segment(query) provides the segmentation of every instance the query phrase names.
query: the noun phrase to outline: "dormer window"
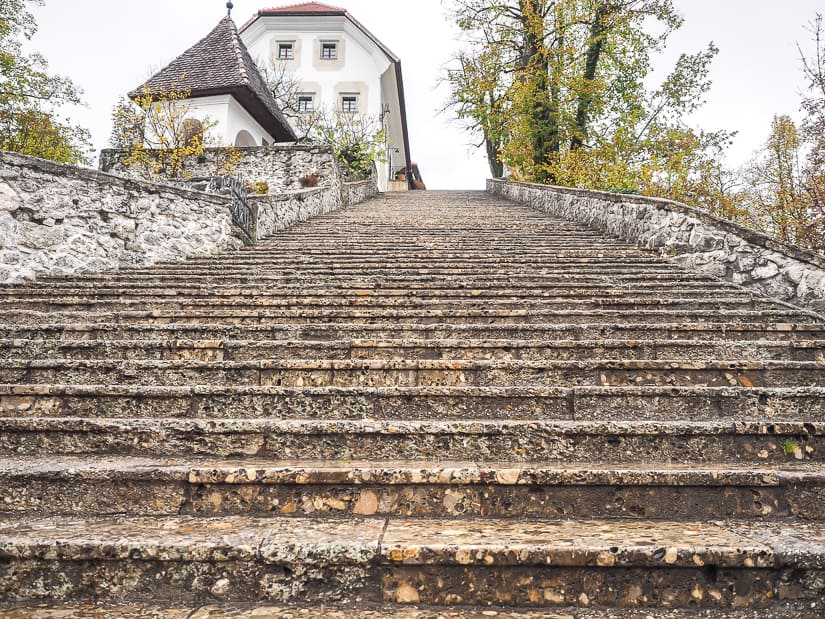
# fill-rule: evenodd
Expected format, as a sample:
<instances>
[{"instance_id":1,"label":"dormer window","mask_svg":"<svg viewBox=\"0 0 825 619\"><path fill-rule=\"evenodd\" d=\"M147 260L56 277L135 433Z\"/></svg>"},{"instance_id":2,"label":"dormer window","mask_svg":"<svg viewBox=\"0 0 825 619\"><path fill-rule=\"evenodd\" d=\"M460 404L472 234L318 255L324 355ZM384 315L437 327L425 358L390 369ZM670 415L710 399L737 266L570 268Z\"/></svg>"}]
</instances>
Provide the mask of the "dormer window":
<instances>
[{"instance_id":1,"label":"dormer window","mask_svg":"<svg viewBox=\"0 0 825 619\"><path fill-rule=\"evenodd\" d=\"M287 42L278 42L278 60L294 60L295 56L295 46L294 42L291 41Z\"/></svg>"},{"instance_id":2,"label":"dormer window","mask_svg":"<svg viewBox=\"0 0 825 619\"><path fill-rule=\"evenodd\" d=\"M338 57L338 41L327 41L325 42L321 42L321 59L326 60L336 60Z\"/></svg>"},{"instance_id":3,"label":"dormer window","mask_svg":"<svg viewBox=\"0 0 825 619\"><path fill-rule=\"evenodd\" d=\"M341 112L351 114L358 113L358 94L346 93L341 95Z\"/></svg>"},{"instance_id":4,"label":"dormer window","mask_svg":"<svg viewBox=\"0 0 825 619\"><path fill-rule=\"evenodd\" d=\"M315 97L314 93L298 93L298 111L301 113L309 113L314 112L314 101Z\"/></svg>"}]
</instances>

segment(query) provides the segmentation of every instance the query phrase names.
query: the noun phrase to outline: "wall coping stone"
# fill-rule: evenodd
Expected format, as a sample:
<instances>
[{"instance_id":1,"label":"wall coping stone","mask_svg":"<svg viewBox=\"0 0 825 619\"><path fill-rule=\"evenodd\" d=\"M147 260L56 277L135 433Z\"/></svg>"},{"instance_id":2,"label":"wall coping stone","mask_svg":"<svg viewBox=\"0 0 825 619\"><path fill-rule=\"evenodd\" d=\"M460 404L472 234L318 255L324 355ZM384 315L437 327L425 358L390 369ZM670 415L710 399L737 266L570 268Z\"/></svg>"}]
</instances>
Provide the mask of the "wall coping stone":
<instances>
[{"instance_id":1,"label":"wall coping stone","mask_svg":"<svg viewBox=\"0 0 825 619\"><path fill-rule=\"evenodd\" d=\"M672 200L638 195L558 186L524 182L512 181L505 179L490 179L491 182L528 187L584 197L596 198L617 203L633 202L647 204L666 210L674 211L691 216L737 236L750 243L784 254L800 261L806 262L821 268L825 268L825 258L816 253L783 241L777 238L736 223L715 216L705 210Z\"/></svg>"},{"instance_id":2,"label":"wall coping stone","mask_svg":"<svg viewBox=\"0 0 825 619\"><path fill-rule=\"evenodd\" d=\"M231 197L190 189L174 184L142 180L120 174L104 172L91 168L74 166L0 150L0 161L15 167L26 167L39 170L51 174L90 181L98 184L119 185L127 189L138 188L150 193L172 192L182 197L213 202L217 204L231 204Z\"/></svg>"},{"instance_id":3,"label":"wall coping stone","mask_svg":"<svg viewBox=\"0 0 825 619\"><path fill-rule=\"evenodd\" d=\"M317 187L304 189L284 191L275 193L261 194L249 194L247 198L251 201L284 201L293 199L302 200L311 196L322 193L331 189L328 187Z\"/></svg>"}]
</instances>

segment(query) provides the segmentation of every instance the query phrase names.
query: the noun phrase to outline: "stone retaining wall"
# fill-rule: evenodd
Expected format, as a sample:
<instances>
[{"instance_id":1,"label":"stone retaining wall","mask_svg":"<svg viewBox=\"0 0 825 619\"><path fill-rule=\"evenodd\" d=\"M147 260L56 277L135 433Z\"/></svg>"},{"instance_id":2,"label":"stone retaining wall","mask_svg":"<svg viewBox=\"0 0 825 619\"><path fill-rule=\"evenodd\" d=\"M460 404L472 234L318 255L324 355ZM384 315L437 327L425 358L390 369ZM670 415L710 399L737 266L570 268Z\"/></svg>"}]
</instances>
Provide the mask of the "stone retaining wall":
<instances>
[{"instance_id":1,"label":"stone retaining wall","mask_svg":"<svg viewBox=\"0 0 825 619\"><path fill-rule=\"evenodd\" d=\"M579 222L592 228L657 251L663 256L689 269L745 286L760 294L786 301L821 312L825 311L825 258L736 224L722 220L700 210L672 201L619 194L512 182L499 179L487 181L487 191L511 200L527 204L555 216Z\"/></svg>"},{"instance_id":2,"label":"stone retaining wall","mask_svg":"<svg viewBox=\"0 0 825 619\"><path fill-rule=\"evenodd\" d=\"M334 211L342 206L342 198L340 193L331 188L317 188L281 194L272 194L264 196L250 196L250 203L257 211L256 240L263 240L277 233L290 227L296 223L306 221L313 217Z\"/></svg>"},{"instance_id":3,"label":"stone retaining wall","mask_svg":"<svg viewBox=\"0 0 825 619\"><path fill-rule=\"evenodd\" d=\"M231 221L230 202L228 198L158 184L148 183L0 151L0 283L18 282L38 276L113 271L123 266L147 266L155 263L208 255L243 246L243 241Z\"/></svg>"},{"instance_id":4,"label":"stone retaining wall","mask_svg":"<svg viewBox=\"0 0 825 619\"><path fill-rule=\"evenodd\" d=\"M14 283L45 276L115 271L124 266L148 266L160 262L172 262L238 248L244 244L243 235L232 225L231 200L226 197L176 186L152 183L0 151L0 283ZM341 184L338 176L326 187L249 196L254 211L256 240L262 240L299 222L369 199L378 193L374 181Z\"/></svg>"},{"instance_id":5,"label":"stone retaining wall","mask_svg":"<svg viewBox=\"0 0 825 619\"><path fill-rule=\"evenodd\" d=\"M348 206L358 204L374 197L378 195L379 191L375 180L364 180L366 181L344 182L342 188L342 206Z\"/></svg>"},{"instance_id":6,"label":"stone retaining wall","mask_svg":"<svg viewBox=\"0 0 825 619\"><path fill-rule=\"evenodd\" d=\"M267 182L270 194L304 189L299 179L313 175L317 177L318 187L341 185L340 172L331 149L323 146L288 144L279 144L274 146L262 147L234 148L240 159L233 164L231 173L240 175L248 182ZM200 157L187 164L186 174L191 177L203 177L228 174L222 162L227 158L227 149L217 148L210 148ZM105 172L111 172L136 178L140 176L139 170L124 166L123 161L126 157L126 151L108 149L101 152L100 169Z\"/></svg>"}]
</instances>

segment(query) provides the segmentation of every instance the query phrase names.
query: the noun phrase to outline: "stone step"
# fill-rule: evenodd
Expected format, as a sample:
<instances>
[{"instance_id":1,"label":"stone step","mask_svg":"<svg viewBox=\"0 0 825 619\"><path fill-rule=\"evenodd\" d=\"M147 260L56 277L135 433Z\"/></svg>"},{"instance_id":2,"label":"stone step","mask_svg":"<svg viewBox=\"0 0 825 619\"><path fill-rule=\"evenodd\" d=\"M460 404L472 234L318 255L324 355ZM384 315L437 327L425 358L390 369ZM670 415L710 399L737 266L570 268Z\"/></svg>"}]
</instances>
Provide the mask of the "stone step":
<instances>
[{"instance_id":1,"label":"stone step","mask_svg":"<svg viewBox=\"0 0 825 619\"><path fill-rule=\"evenodd\" d=\"M556 324L591 324L597 322L629 324L656 324L680 322L705 323L715 321L738 323L744 322L799 323L813 322L818 317L810 312L777 306L766 310L669 309L636 309L632 311L612 309L578 309L564 310L542 309L456 309L444 310L426 309L368 308L295 309L275 308L256 310L235 309L181 310L89 311L47 311L13 310L4 311L0 317L4 324L49 324L65 322L98 322L135 324L208 324L249 325L276 323L303 325L318 323L351 325L376 323L380 321L409 322L419 325L457 324L467 325Z\"/></svg>"},{"instance_id":2,"label":"stone step","mask_svg":"<svg viewBox=\"0 0 825 619\"><path fill-rule=\"evenodd\" d=\"M280 267L250 263L227 264L220 268L210 265L193 265L185 263L157 267L124 269L120 274L125 278L147 275L210 275L222 273L235 274L257 273L266 268L268 276L284 277L300 275L305 277L339 275L343 276L368 274L375 276L387 273L397 277L408 275L412 277L469 275L475 277L518 275L524 277L563 274L599 274L606 276L613 274L632 274L643 273L684 275L685 271L674 265L654 261L648 262L586 261L582 260L531 266L498 264L491 262L487 264L447 267L428 266L424 263L401 265L396 264L333 266L316 265Z\"/></svg>"},{"instance_id":3,"label":"stone step","mask_svg":"<svg viewBox=\"0 0 825 619\"><path fill-rule=\"evenodd\" d=\"M498 252L484 252L473 257L461 256L452 258L423 254L415 258L407 254L373 253L369 256L346 254L335 256L328 252L316 257L304 255L301 248L291 253L282 248L278 253L266 253L258 251L246 253L229 253L224 255L155 265L152 269L179 268L213 269L260 266L290 270L317 269L371 269L386 270L390 266L401 270L422 268L427 270L456 269L472 269L485 270L502 267L531 270L538 267L544 268L565 265L585 265L602 264L611 266L628 265L651 265L657 268L673 266L654 255L633 249L589 252L585 249L562 252L533 253L530 257L522 255L503 255ZM144 268L128 267L124 273L139 272Z\"/></svg>"},{"instance_id":4,"label":"stone step","mask_svg":"<svg viewBox=\"0 0 825 619\"><path fill-rule=\"evenodd\" d=\"M491 264L521 266L532 268L538 265L564 264L572 261L620 263L659 264L663 262L654 255L631 247L614 246L609 249L566 249L511 253L483 251L468 251L463 253L407 252L382 251L378 255L374 250L359 252L335 250L318 252L306 251L306 247L297 247L291 251L279 244L278 249L269 251L259 248L246 252L227 253L217 257L191 258L180 264L220 268L226 265L249 265L253 264L297 268L322 266L332 268L386 266L388 261L402 268L408 266L430 268L457 267L474 267L487 268ZM159 263L158 266L176 263Z\"/></svg>"},{"instance_id":5,"label":"stone step","mask_svg":"<svg viewBox=\"0 0 825 619\"><path fill-rule=\"evenodd\" d=\"M324 419L412 419L455 418L478 419L679 420L757 419L818 421L825 418L825 387L780 388L635 386L517 387L432 386L426 387L331 387L214 386L56 385L0 384L0 411L22 417L49 416L74 417L185 417L220 418L230 417Z\"/></svg>"},{"instance_id":6,"label":"stone step","mask_svg":"<svg viewBox=\"0 0 825 619\"><path fill-rule=\"evenodd\" d=\"M825 559L822 524L784 523L629 521L623 520L553 521L368 519L342 521L243 517L201 518L181 517L3 519L0 523L0 581L6 601L108 599L117 601L186 603L217 598L227 602L296 601L339 601L356 598L375 603L541 607L580 606L585 607L670 606L730 609L744 607L775 608L785 599L811 610L825 610L823 575Z\"/></svg>"},{"instance_id":7,"label":"stone step","mask_svg":"<svg viewBox=\"0 0 825 619\"><path fill-rule=\"evenodd\" d=\"M38 325L30 324L0 324L0 337L4 339L29 339L112 340L146 339L181 340L193 339L222 340L227 339L257 341L267 340L334 341L345 339L373 340L398 339L420 340L425 339L542 340L550 343L558 341L600 341L620 339L635 344L650 340L674 340L748 342L762 341L783 342L809 342L813 340L825 340L825 326L807 319L800 322L665 322L654 324L611 323L599 322L579 324L450 324L441 323L429 325L404 322L377 321L369 324L323 323L293 324L276 323L260 324L217 324L212 322L196 323L145 324L100 322L93 323L79 320Z\"/></svg>"},{"instance_id":8,"label":"stone step","mask_svg":"<svg viewBox=\"0 0 825 619\"><path fill-rule=\"evenodd\" d=\"M8 360L0 366L0 384L51 384L74 385L95 384L160 386L207 385L302 387L395 387L463 386L494 387L543 386L547 387L586 386L623 387L627 386L698 387L825 387L825 362L781 361L717 361L713 362L661 360L520 361L516 360L471 361L467 360L333 360L280 359L243 361L145 360Z\"/></svg>"},{"instance_id":9,"label":"stone step","mask_svg":"<svg viewBox=\"0 0 825 619\"><path fill-rule=\"evenodd\" d=\"M605 265L582 266L575 265L568 268L559 267L528 270L520 269L500 269L488 270L470 269L438 270L422 268L418 269L326 269L297 269L277 271L267 269L265 282L303 282L311 286L315 282L321 282L367 278L371 281L404 282L413 287L417 281L443 281L447 282L462 281L537 281L567 277L579 279L589 277L600 277L604 281L634 281L656 275L663 281L691 278L676 267L644 267L631 265L612 268ZM119 272L118 281L122 282L151 280L160 281L185 281L209 278L219 278L226 281L241 278L249 279L260 274L263 269L259 266L252 266L248 268L218 269L162 268Z\"/></svg>"},{"instance_id":10,"label":"stone step","mask_svg":"<svg viewBox=\"0 0 825 619\"><path fill-rule=\"evenodd\" d=\"M450 419L446 416L439 420L335 419L309 420L267 418L163 417L157 408L152 410L157 417L87 418L27 417L20 415L0 419L0 454L11 458L41 456L53 454L167 457L240 457L348 460L477 460L511 462L556 462L566 465L576 462L591 462L596 455L621 463L685 461L692 463L749 463L756 467L768 462L794 464L823 461L823 416L800 417L788 422L767 419L748 421L720 418L702 422L688 420L655 422L633 421L591 422L566 420Z\"/></svg>"},{"instance_id":11,"label":"stone step","mask_svg":"<svg viewBox=\"0 0 825 619\"><path fill-rule=\"evenodd\" d=\"M708 360L751 361L785 360L825 362L825 340L784 341L776 340L739 341L663 340L415 340L300 340L116 340L0 339L0 359L92 359L246 361L269 359L318 359L333 360L366 359L406 360L429 359L475 360L575 361L581 359L644 360L664 359L669 360L700 361Z\"/></svg>"},{"instance_id":12,"label":"stone step","mask_svg":"<svg viewBox=\"0 0 825 619\"><path fill-rule=\"evenodd\" d=\"M552 519L557 518L616 518L646 520L689 520L701 513L706 520L735 518L762 521L782 519L825 520L821 507L825 494L825 477L822 434L818 438L819 460L803 464L784 454L775 434L772 438L774 464L746 462L754 456L741 450L744 444L757 449L770 443L763 437L740 435L738 448L744 459L734 464L700 462L703 435L671 436L669 457L679 457L679 465L658 461L653 449L636 452L636 462L622 465L563 462L559 461L535 464L407 461L403 462L244 459L228 460L173 458L30 456L25 459L0 459L0 481L5 489L0 514L19 516L51 515L218 516L233 515L348 518L353 517ZM688 438L690 447L677 446L679 438ZM717 454L727 445L708 446ZM647 454L655 458L644 464Z\"/></svg>"},{"instance_id":13,"label":"stone step","mask_svg":"<svg viewBox=\"0 0 825 619\"><path fill-rule=\"evenodd\" d=\"M679 298L599 297L574 299L570 298L510 298L470 296L463 299L425 299L414 297L375 297L368 294L349 298L279 298L227 297L223 298L205 297L146 297L138 299L95 299L83 297L59 297L9 300L0 298L0 313L22 310L45 312L87 311L91 312L138 311L150 309L168 310L182 310L260 311L270 309L301 309L321 311L349 307L372 309L383 308L405 310L528 310L537 312L565 310L585 310L600 309L625 312L657 309L710 311L715 310L733 311L738 310L770 311L782 308L777 302L743 297L723 298Z\"/></svg>"},{"instance_id":14,"label":"stone step","mask_svg":"<svg viewBox=\"0 0 825 619\"><path fill-rule=\"evenodd\" d=\"M113 296L124 297L196 295L216 297L223 296L251 296L264 298L343 297L356 297L368 294L385 297L416 296L423 298L508 297L534 297L585 298L591 296L622 296L629 295L648 296L655 292L663 297L691 298L713 294L727 297L738 295L754 297L749 293L731 284L686 281L669 288L658 282L636 282L629 286L618 286L603 279L592 278L581 286L551 281L515 288L508 286L493 286L480 281L478 289L432 287L423 283L414 289L382 286L367 289L335 283L326 288L309 288L305 286L265 287L242 281L232 286L217 286L207 283L193 284L182 287L171 284L167 285L134 282L127 286L119 282L99 283L70 279L53 282L38 281L37 286L19 285L0 287L0 295L13 298L43 297L52 299L57 291L62 296L87 296L94 298Z\"/></svg>"},{"instance_id":15,"label":"stone step","mask_svg":"<svg viewBox=\"0 0 825 619\"><path fill-rule=\"evenodd\" d=\"M477 277L473 272L463 275L400 275L396 274L378 275L368 272L345 274L339 273L317 274L312 277L299 273L288 275L271 275L257 271L252 278L249 274L215 271L210 274L193 275L166 273L127 276L123 274L78 275L71 278L53 278L45 281L65 285L69 283L73 286L88 284L127 286L145 284L165 286L178 286L193 284L232 285L243 285L254 279L261 289L274 286L303 286L307 288L328 288L338 286L369 288L377 286L390 288L425 289L430 288L475 289L481 287L500 288L516 285L526 287L566 284L572 286L597 282L614 286L637 285L646 282L657 282L664 286L680 287L685 280L707 285L716 281L711 278L677 272L656 273L640 269L606 275L598 268L589 273L578 270L533 274L515 273L503 275L499 274L486 274Z\"/></svg>"},{"instance_id":16,"label":"stone step","mask_svg":"<svg viewBox=\"0 0 825 619\"><path fill-rule=\"evenodd\" d=\"M0 605L0 618L5 619L352 619L356 617L360 619L821 619L821 611L795 610L784 604L775 609L743 610L713 610L624 609L615 608L603 609L563 608L548 610L507 609L502 607L463 607L455 609L406 605L373 604L361 602L351 602L346 605L259 605L195 604L184 607L180 605L116 605L95 603L79 604L28 604L9 606Z\"/></svg>"}]
</instances>

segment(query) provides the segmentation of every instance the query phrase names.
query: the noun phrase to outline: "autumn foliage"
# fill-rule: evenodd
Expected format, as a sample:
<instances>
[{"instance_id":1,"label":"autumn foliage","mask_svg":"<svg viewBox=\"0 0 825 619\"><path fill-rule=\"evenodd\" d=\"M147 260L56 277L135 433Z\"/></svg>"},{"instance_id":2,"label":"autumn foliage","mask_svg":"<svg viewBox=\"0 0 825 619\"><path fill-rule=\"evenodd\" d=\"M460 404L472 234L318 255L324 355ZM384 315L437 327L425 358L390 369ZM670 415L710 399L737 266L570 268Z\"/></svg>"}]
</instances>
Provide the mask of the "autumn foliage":
<instances>
[{"instance_id":1,"label":"autumn foliage","mask_svg":"<svg viewBox=\"0 0 825 619\"><path fill-rule=\"evenodd\" d=\"M485 148L493 175L534 182L649 195L685 202L722 217L739 221L803 246L823 251L823 182L825 175L825 54L820 17L811 26L817 53L803 56L809 88L804 104L807 119L797 128L789 118L777 117L767 146L744 171L728 169L723 154L735 134L720 128L709 130L691 126L685 120L702 105L711 86L708 73L718 50L711 42L705 49L682 55L659 86L651 87L653 59L683 22L671 0L451 0L450 15L463 33L465 46L448 64L444 79L452 93L447 106L474 137L474 143Z\"/></svg>"},{"instance_id":2,"label":"autumn foliage","mask_svg":"<svg viewBox=\"0 0 825 619\"><path fill-rule=\"evenodd\" d=\"M7 150L64 163L88 164L91 148L89 131L75 125L61 115L63 107L81 104L82 91L66 77L50 75L46 58L38 54L25 54L22 49L23 41L32 38L37 28L32 14L27 8L27 4L43 4L37 0L0 0L0 150Z\"/></svg>"}]
</instances>

